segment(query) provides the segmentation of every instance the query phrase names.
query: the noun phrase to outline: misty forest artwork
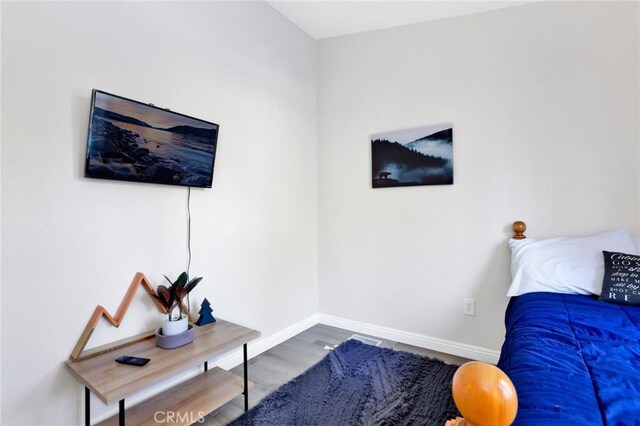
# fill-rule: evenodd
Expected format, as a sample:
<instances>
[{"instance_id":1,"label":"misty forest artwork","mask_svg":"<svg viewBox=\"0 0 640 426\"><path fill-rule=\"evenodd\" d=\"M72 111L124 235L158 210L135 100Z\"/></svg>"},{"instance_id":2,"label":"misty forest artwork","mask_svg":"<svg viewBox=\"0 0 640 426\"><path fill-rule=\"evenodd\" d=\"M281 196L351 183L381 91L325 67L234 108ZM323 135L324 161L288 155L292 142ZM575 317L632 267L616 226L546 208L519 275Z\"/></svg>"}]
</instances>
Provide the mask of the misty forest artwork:
<instances>
[{"instance_id":1,"label":"misty forest artwork","mask_svg":"<svg viewBox=\"0 0 640 426\"><path fill-rule=\"evenodd\" d=\"M205 187L211 187L218 129L218 125L101 92L95 91L94 106L91 117L87 156L86 173L87 177Z\"/></svg>"},{"instance_id":2,"label":"misty forest artwork","mask_svg":"<svg viewBox=\"0 0 640 426\"><path fill-rule=\"evenodd\" d=\"M371 136L372 154L372 188L407 186L453 184L453 132L451 123L445 123L416 128L379 133Z\"/></svg>"}]
</instances>

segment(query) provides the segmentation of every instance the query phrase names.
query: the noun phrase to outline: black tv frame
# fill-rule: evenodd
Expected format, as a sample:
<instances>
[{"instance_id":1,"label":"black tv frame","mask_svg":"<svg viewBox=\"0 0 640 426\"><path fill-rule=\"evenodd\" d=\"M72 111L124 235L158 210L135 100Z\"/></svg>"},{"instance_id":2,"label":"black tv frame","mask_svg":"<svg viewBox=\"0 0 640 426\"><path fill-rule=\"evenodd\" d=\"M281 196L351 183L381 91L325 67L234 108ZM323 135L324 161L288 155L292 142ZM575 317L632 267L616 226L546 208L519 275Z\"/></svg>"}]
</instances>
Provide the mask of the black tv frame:
<instances>
[{"instance_id":1,"label":"black tv frame","mask_svg":"<svg viewBox=\"0 0 640 426\"><path fill-rule=\"evenodd\" d=\"M161 108L151 103L146 103L107 92L97 89L93 89L91 98L90 115L88 126L87 141L84 176L87 178L112 180L143 183L147 183L178 186L189 187L211 188L213 183L213 176L214 172L218 138L220 125L216 123L173 111L168 108ZM215 136L213 140L213 149L211 155L211 172L208 177L206 184L193 184L155 180L146 180L138 178L130 178L118 176L97 176L91 173L89 169L92 132L94 123L94 116L96 108L96 98L97 94L101 94L140 105L144 107L177 117L183 117L190 120L194 120L210 126L215 126Z\"/></svg>"}]
</instances>

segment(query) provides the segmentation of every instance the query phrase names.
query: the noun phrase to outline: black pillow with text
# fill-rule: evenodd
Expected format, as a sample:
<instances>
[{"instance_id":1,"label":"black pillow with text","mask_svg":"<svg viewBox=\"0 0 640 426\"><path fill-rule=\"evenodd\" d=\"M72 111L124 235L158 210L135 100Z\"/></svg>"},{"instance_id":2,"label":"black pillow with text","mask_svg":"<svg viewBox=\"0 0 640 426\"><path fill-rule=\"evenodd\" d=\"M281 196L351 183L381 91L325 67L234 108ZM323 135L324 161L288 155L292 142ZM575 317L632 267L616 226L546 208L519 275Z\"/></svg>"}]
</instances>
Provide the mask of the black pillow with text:
<instances>
[{"instance_id":1,"label":"black pillow with text","mask_svg":"<svg viewBox=\"0 0 640 426\"><path fill-rule=\"evenodd\" d=\"M612 303L635 305L640 305L640 256L636 255L614 252L603 251L604 261L604 276L602 290L600 300Z\"/></svg>"}]
</instances>

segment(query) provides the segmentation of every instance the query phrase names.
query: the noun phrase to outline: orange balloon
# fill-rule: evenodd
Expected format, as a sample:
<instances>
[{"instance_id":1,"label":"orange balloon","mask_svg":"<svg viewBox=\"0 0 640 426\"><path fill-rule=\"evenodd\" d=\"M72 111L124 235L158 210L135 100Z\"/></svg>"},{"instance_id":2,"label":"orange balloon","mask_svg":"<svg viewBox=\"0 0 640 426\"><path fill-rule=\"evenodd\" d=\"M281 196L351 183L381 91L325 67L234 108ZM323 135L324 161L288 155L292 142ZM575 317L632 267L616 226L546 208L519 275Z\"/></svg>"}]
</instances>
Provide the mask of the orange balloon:
<instances>
[{"instance_id":1,"label":"orange balloon","mask_svg":"<svg viewBox=\"0 0 640 426\"><path fill-rule=\"evenodd\" d=\"M454 373L452 388L454 401L458 409L463 416L467 425L476 426L509 426L516 418L518 402L516 391L509 377L501 370L495 366L480 362L472 361L464 364Z\"/></svg>"}]
</instances>

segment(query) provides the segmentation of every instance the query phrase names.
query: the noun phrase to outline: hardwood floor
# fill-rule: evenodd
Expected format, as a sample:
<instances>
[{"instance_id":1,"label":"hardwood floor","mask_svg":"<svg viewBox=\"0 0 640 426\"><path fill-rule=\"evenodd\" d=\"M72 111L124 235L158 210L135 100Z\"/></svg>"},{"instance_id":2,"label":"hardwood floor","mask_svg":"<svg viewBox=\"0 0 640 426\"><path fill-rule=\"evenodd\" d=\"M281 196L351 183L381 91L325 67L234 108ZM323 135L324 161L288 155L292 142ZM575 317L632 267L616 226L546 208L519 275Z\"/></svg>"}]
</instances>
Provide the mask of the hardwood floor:
<instances>
[{"instance_id":1,"label":"hardwood floor","mask_svg":"<svg viewBox=\"0 0 640 426\"><path fill-rule=\"evenodd\" d=\"M454 356L379 338L325 325L318 324L265 352L249 360L249 380L255 384L249 389L249 404L251 408L271 392L300 374L321 360L330 351L325 346L333 347L346 340L354 334L360 335L382 341L381 347L386 347L440 359L447 363L459 365L470 360ZM243 397L240 396L207 416L202 424L210 426L226 425L243 413ZM243 374L242 365L230 370L239 375Z\"/></svg>"}]
</instances>

